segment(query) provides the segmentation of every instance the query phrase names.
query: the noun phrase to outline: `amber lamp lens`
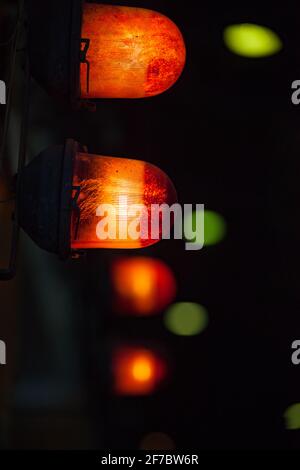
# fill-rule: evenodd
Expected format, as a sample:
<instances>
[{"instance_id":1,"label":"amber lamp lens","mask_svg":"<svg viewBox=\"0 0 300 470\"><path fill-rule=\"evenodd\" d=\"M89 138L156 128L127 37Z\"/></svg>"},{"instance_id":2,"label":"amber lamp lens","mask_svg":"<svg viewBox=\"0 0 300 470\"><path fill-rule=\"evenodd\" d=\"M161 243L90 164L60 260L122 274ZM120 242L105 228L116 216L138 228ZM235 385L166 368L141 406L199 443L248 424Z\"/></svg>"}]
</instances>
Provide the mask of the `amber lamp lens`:
<instances>
[{"instance_id":1,"label":"amber lamp lens","mask_svg":"<svg viewBox=\"0 0 300 470\"><path fill-rule=\"evenodd\" d=\"M144 395L154 393L165 376L165 363L155 353L147 349L124 348L119 350L114 356L113 367L113 376L115 392L120 395Z\"/></svg>"},{"instance_id":2,"label":"amber lamp lens","mask_svg":"<svg viewBox=\"0 0 300 470\"><path fill-rule=\"evenodd\" d=\"M164 15L147 9L84 3L83 7L82 38L90 40L86 58L86 64L81 64L80 77L81 98L142 98L157 95L170 88L179 78L185 65L186 51L182 34L174 23ZM90 67L89 80L87 75L87 63Z\"/></svg>"},{"instance_id":3,"label":"amber lamp lens","mask_svg":"<svg viewBox=\"0 0 300 470\"><path fill-rule=\"evenodd\" d=\"M165 173L153 165L141 161L110 157L105 157L83 153L78 153L75 158L73 175L74 197L78 202L72 213L71 232L71 249L123 248L125 249L146 247L159 241L162 231L161 224L156 224L158 230L153 234L153 226L152 222L153 207L164 203L171 205L177 201L176 192L172 183Z\"/></svg>"},{"instance_id":4,"label":"amber lamp lens","mask_svg":"<svg viewBox=\"0 0 300 470\"><path fill-rule=\"evenodd\" d=\"M143 257L138 257L134 258L122 258L115 260L112 266L112 285L114 293L114 309L117 313L130 315L145 316L159 313L171 303L172 303L176 295L176 282L173 274L171 270L166 264L159 260Z\"/></svg>"}]
</instances>

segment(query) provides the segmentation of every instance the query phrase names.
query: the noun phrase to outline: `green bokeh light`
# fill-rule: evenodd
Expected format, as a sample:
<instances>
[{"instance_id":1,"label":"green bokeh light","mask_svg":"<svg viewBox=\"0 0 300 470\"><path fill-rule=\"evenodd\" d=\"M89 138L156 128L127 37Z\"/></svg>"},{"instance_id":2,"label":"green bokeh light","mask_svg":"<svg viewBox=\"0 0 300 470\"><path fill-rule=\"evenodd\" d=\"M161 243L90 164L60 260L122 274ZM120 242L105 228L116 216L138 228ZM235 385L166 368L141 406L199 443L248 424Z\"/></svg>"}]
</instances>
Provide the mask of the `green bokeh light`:
<instances>
[{"instance_id":1,"label":"green bokeh light","mask_svg":"<svg viewBox=\"0 0 300 470\"><path fill-rule=\"evenodd\" d=\"M214 245L222 241L226 234L227 228L226 223L223 217L219 214L213 211L205 210L204 213L204 246ZM191 224L191 219L192 217L193 228L196 229L196 212L192 212L194 213L187 215L184 223ZM196 239L191 241L195 243L201 244L201 237L200 233L197 233Z\"/></svg>"},{"instance_id":2,"label":"green bokeh light","mask_svg":"<svg viewBox=\"0 0 300 470\"><path fill-rule=\"evenodd\" d=\"M208 314L205 308L199 304L188 302L181 302L172 305L165 313L164 322L167 329L173 333L177 335L184 336L193 336L198 334L205 330L208 324Z\"/></svg>"},{"instance_id":3,"label":"green bokeh light","mask_svg":"<svg viewBox=\"0 0 300 470\"><path fill-rule=\"evenodd\" d=\"M285 421L285 425L286 429L291 430L295 430L300 429L300 403L299 403L291 405L289 408L288 407L284 414Z\"/></svg>"},{"instance_id":4,"label":"green bokeh light","mask_svg":"<svg viewBox=\"0 0 300 470\"><path fill-rule=\"evenodd\" d=\"M245 23L243 24L237 24L226 27L224 31L224 42L230 51L241 56L253 58L259 58L273 55L279 52L283 46L282 42L278 35L270 29L266 27L253 24Z\"/></svg>"}]
</instances>

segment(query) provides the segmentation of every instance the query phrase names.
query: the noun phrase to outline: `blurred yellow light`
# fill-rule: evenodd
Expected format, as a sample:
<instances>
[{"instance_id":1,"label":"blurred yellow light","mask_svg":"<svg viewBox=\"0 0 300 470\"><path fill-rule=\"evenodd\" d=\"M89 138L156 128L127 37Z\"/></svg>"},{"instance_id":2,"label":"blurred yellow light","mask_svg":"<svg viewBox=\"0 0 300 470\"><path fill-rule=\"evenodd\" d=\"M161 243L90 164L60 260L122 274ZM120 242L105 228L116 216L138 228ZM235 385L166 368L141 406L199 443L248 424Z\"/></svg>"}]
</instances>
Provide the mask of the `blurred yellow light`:
<instances>
[{"instance_id":1,"label":"blurred yellow light","mask_svg":"<svg viewBox=\"0 0 300 470\"><path fill-rule=\"evenodd\" d=\"M282 42L277 34L270 29L266 27L255 24L243 23L245 24L237 24L226 27L224 31L224 41L229 50L238 55L251 58L259 58L273 55L280 51L283 47Z\"/></svg>"},{"instance_id":2,"label":"blurred yellow light","mask_svg":"<svg viewBox=\"0 0 300 470\"><path fill-rule=\"evenodd\" d=\"M295 430L300 429L300 403L297 403L292 405L288 408L287 409L284 414L285 422L286 429L291 430Z\"/></svg>"},{"instance_id":3,"label":"blurred yellow light","mask_svg":"<svg viewBox=\"0 0 300 470\"><path fill-rule=\"evenodd\" d=\"M113 296L114 310L120 314L137 315L144 316L157 314L164 310L174 299L176 295L176 281L173 272L163 261L151 258L143 257L122 257L115 259L112 265L111 276L113 291Z\"/></svg>"},{"instance_id":4,"label":"blurred yellow light","mask_svg":"<svg viewBox=\"0 0 300 470\"><path fill-rule=\"evenodd\" d=\"M164 322L166 327L173 333L177 335L184 336L192 336L196 335L200 333L207 327L208 323L208 314L205 308L197 303L185 302L181 302L172 305L167 311L165 315Z\"/></svg>"}]
</instances>

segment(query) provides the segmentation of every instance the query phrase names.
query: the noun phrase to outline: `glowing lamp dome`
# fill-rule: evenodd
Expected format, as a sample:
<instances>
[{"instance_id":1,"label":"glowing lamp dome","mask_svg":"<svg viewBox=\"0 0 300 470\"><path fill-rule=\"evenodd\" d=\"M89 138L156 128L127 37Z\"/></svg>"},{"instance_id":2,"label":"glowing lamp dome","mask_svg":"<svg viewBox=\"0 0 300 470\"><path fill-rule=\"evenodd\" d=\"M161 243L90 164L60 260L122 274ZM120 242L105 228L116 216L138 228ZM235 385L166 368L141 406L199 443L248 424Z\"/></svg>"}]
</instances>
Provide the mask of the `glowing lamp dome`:
<instances>
[{"instance_id":1,"label":"glowing lamp dome","mask_svg":"<svg viewBox=\"0 0 300 470\"><path fill-rule=\"evenodd\" d=\"M80 84L81 98L142 98L157 95L170 88L179 78L185 65L186 53L184 41L181 33L175 24L164 15L147 9L86 3L83 6L82 38L87 38L89 45L86 55L86 60L89 65L89 79L87 84L87 71L86 64L81 64Z\"/></svg>"},{"instance_id":2,"label":"glowing lamp dome","mask_svg":"<svg viewBox=\"0 0 300 470\"><path fill-rule=\"evenodd\" d=\"M75 107L82 105L90 106L91 101L104 98L145 98L158 95L173 86L182 73L186 58L186 50L183 36L177 27L169 18L157 12L141 8L98 4L79 0L51 0L51 2L38 2L34 0L27 0L29 31L29 47L30 67L32 75L47 92L60 100L70 102Z\"/></svg>"}]
</instances>

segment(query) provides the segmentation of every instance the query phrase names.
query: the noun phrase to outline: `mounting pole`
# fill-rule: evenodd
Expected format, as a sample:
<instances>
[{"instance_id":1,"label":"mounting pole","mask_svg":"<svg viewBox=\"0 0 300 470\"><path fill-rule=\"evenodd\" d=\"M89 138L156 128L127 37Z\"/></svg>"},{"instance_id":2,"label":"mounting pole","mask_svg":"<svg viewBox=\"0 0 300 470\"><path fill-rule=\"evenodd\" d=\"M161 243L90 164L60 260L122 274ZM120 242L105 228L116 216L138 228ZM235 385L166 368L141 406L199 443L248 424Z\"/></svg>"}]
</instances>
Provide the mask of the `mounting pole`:
<instances>
[{"instance_id":1,"label":"mounting pole","mask_svg":"<svg viewBox=\"0 0 300 470\"><path fill-rule=\"evenodd\" d=\"M26 49L25 51L26 56L25 61L25 82L24 99L21 124L19 149L18 168L17 178L15 190L16 201L15 210L12 216L12 231L9 262L8 267L0 269L0 281L7 281L12 279L16 275L17 252L19 237L19 228L17 212L18 208L18 198L21 176L26 160L27 139L28 127L29 104L30 88L30 77L29 62ZM12 67L10 75L10 79L4 129L0 155L0 170L2 165L3 161L9 124L11 107L11 99L14 81L16 58L18 43L24 22L24 11L22 5L14 39L12 55Z\"/></svg>"}]
</instances>

